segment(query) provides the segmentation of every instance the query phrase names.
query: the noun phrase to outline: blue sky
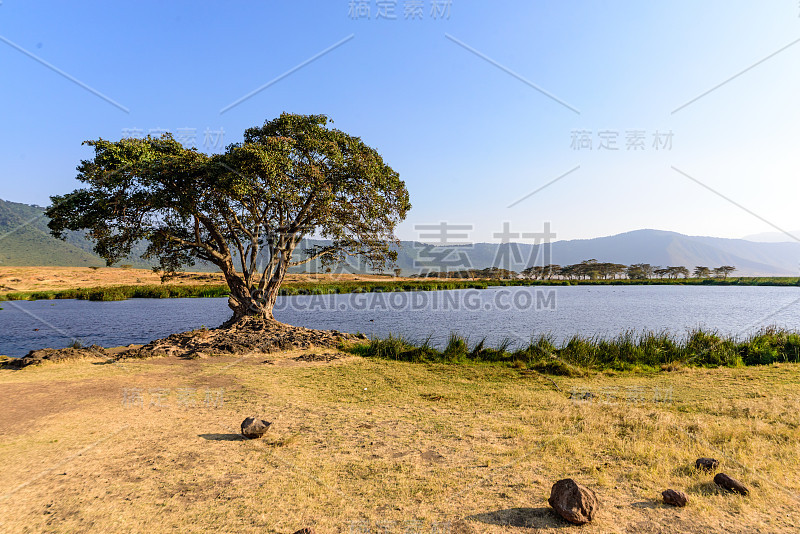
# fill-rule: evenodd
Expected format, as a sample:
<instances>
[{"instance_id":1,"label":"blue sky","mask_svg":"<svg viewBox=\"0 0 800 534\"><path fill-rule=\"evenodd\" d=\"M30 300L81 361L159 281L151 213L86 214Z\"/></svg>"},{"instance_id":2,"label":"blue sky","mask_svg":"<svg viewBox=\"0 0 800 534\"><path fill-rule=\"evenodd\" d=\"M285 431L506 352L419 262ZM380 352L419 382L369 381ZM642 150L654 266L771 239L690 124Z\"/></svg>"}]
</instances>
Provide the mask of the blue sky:
<instances>
[{"instance_id":1,"label":"blue sky","mask_svg":"<svg viewBox=\"0 0 800 534\"><path fill-rule=\"evenodd\" d=\"M412 0L393 1L396 19L377 18L380 1L369 0L369 18L351 13L351 0L255 2L48 2L3 0L0 6L0 199L47 205L50 196L77 188L74 167L91 153L83 140L178 129L202 151L212 152L241 139L243 130L287 112L328 114L336 126L375 147L407 183L414 208L397 233L406 240L420 237L414 225L444 222L471 225L470 241L491 241L506 221L514 232L537 232L549 221L558 239L588 238L644 228L726 237L798 228L800 91L800 7L795 0L631 2L436 0L450 15L432 16L432 0L423 0L421 17L404 18ZM297 70L226 111L221 110L290 70ZM30 56L43 60L92 90L66 78ZM339 42L338 46L299 69L295 68ZM524 200L516 202L571 170L567 175Z\"/></svg>"}]
</instances>

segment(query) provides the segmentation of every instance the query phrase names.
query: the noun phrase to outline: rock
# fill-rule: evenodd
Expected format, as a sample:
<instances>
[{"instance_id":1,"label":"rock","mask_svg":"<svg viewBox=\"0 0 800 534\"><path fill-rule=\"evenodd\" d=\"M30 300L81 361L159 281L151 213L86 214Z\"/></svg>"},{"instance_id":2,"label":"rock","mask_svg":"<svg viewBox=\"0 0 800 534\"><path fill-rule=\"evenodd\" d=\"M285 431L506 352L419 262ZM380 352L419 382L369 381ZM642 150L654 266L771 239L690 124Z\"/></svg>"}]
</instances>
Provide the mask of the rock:
<instances>
[{"instance_id":1,"label":"rock","mask_svg":"<svg viewBox=\"0 0 800 534\"><path fill-rule=\"evenodd\" d=\"M207 330L207 335L198 336L195 331L171 335L165 338L153 341L143 346L128 350L120 355L125 358L145 358L169 355L181 357L195 357L194 354L201 353L205 355L238 355L251 354L259 352L264 353L295 348L310 348L314 346L334 349L339 346L341 339L356 339L355 335L338 332L315 330L282 324L274 320L264 320L249 317L233 323L227 323L220 328Z\"/></svg>"},{"instance_id":2,"label":"rock","mask_svg":"<svg viewBox=\"0 0 800 534\"><path fill-rule=\"evenodd\" d=\"M248 417L241 423L241 434L250 439L254 439L262 437L272 423L253 417Z\"/></svg>"},{"instance_id":3,"label":"rock","mask_svg":"<svg viewBox=\"0 0 800 534\"><path fill-rule=\"evenodd\" d=\"M293 533L294 534L315 534L315 532L313 529L309 527L305 527Z\"/></svg>"},{"instance_id":4,"label":"rock","mask_svg":"<svg viewBox=\"0 0 800 534\"><path fill-rule=\"evenodd\" d=\"M85 358L107 358L108 354L104 348L97 345L93 345L83 348L79 348L69 347L61 349L52 349L48 348L31 351L21 358L13 358L5 364L10 367L18 369L26 367L30 365L37 365L46 362L56 362L72 360L77 360Z\"/></svg>"},{"instance_id":5,"label":"rock","mask_svg":"<svg viewBox=\"0 0 800 534\"><path fill-rule=\"evenodd\" d=\"M698 458L695 465L696 469L700 469L708 471L715 470L719 465L719 461L715 459L711 458Z\"/></svg>"},{"instance_id":6,"label":"rock","mask_svg":"<svg viewBox=\"0 0 800 534\"><path fill-rule=\"evenodd\" d=\"M662 492L663 499L665 504L667 504L678 507L684 507L688 502L688 498L686 494L682 492L673 490L672 489L668 489Z\"/></svg>"},{"instance_id":7,"label":"rock","mask_svg":"<svg viewBox=\"0 0 800 534\"><path fill-rule=\"evenodd\" d=\"M714 482L726 490L744 495L749 495L749 489L736 479L734 479L723 473L718 473L714 478Z\"/></svg>"},{"instance_id":8,"label":"rock","mask_svg":"<svg viewBox=\"0 0 800 534\"><path fill-rule=\"evenodd\" d=\"M577 525L581 525L592 521L599 507L599 502L594 491L581 485L570 479L564 479L555 483L551 490L551 495L548 502L559 515L569 522Z\"/></svg>"}]
</instances>

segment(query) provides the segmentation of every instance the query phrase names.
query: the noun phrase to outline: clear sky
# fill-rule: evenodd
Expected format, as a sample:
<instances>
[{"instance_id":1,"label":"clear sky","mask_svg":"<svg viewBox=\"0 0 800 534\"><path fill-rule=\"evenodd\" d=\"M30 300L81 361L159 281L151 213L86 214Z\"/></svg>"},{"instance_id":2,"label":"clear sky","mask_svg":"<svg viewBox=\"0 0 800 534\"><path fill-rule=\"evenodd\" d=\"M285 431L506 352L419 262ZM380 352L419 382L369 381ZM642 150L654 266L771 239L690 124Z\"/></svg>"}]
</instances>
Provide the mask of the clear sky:
<instances>
[{"instance_id":1,"label":"clear sky","mask_svg":"<svg viewBox=\"0 0 800 534\"><path fill-rule=\"evenodd\" d=\"M76 188L75 166L91 152L81 141L169 131L206 152L221 151L227 143L241 140L243 130L287 112L330 115L336 126L375 147L407 183L414 208L397 233L406 240L420 237L415 225L444 222L472 226L471 241L491 241L507 221L512 232L540 232L547 220L559 239L588 238L648 227L723 238L799 227L800 6L796 0L634 1L303 0L223 2L118 2L1 0L0 19L0 199L47 205L51 194L62 194Z\"/></svg>"}]
</instances>

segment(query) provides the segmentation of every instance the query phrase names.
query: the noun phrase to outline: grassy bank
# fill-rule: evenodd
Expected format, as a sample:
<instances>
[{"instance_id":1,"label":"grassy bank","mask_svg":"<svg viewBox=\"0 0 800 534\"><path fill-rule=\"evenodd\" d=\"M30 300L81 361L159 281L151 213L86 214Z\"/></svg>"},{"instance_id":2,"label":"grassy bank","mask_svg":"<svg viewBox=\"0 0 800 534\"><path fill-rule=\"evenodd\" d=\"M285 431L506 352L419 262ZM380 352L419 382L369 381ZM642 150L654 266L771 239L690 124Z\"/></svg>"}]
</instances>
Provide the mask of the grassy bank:
<instances>
[{"instance_id":1,"label":"grassy bank","mask_svg":"<svg viewBox=\"0 0 800 534\"><path fill-rule=\"evenodd\" d=\"M531 339L527 346L514 348L510 340L493 347L486 346L485 339L471 345L464 337L452 333L446 346L439 349L426 342L416 344L397 337L373 340L367 344L350 347L349 351L360 356L417 363L476 363L495 364L531 369L549 374L569 376L580 375L586 370L674 369L684 366L717 367L734 367L777 363L800 362L800 333L770 328L743 339L736 339L697 329L684 338L665 332L659 333L650 332L638 333L629 331L610 339L575 336L557 345L550 336L544 335Z\"/></svg>"},{"instance_id":2,"label":"grassy bank","mask_svg":"<svg viewBox=\"0 0 800 534\"><path fill-rule=\"evenodd\" d=\"M110 301L125 300L131 298L178 298L201 297L226 297L229 291L227 285L165 285L125 285L101 287L57 290L30 291L10 292L0 296L0 300L37 300L70 299L101 301Z\"/></svg>"},{"instance_id":3,"label":"grassy bank","mask_svg":"<svg viewBox=\"0 0 800 534\"><path fill-rule=\"evenodd\" d=\"M154 285L125 285L76 289L10 292L0 296L0 300L27 300L72 299L102 301L124 300L130 298L180 298L203 297L223 297L228 295L228 285ZM473 288L484 289L491 284L485 281L408 281L399 282L345 281L332 283L300 282L285 284L280 291L281 295L301 295L370 292L416 291L429 291Z\"/></svg>"},{"instance_id":4,"label":"grassy bank","mask_svg":"<svg viewBox=\"0 0 800 534\"><path fill-rule=\"evenodd\" d=\"M484 289L491 286L511 287L516 286L635 285L768 286L800 286L800 278L754 277L750 278L713 279L587 280L470 280L438 279L370 281L296 282L286 283L281 289L281 295L297 295L372 292L428 291L466 289ZM150 284L146 285L118 285L99 287L33 291L13 291L0 295L0 300L24 300L69 299L104 301L123 300L130 298L163 298L218 297L227 296L228 288L223 284L204 284L188 285L166 284Z\"/></svg>"},{"instance_id":5,"label":"grassy bank","mask_svg":"<svg viewBox=\"0 0 800 534\"><path fill-rule=\"evenodd\" d=\"M326 364L297 361L304 351L244 357L234 356L192 360L168 358L101 365L102 361L76 361L0 373L5 400L0 461L0 532L242 532L288 534L307 526L322 534L361 532L448 532L452 534L571 533L796 533L800 517L796 499L800 489L800 413L797 409L800 364L688 370L668 373L594 373L589 377L552 377L561 390L532 372L494 365L427 365L352 357ZM554 481L570 477L595 490L602 504L593 524L572 528L550 510L547 500ZM693 469L697 457L717 457L721 470L752 489L747 497L728 494L713 484L713 474ZM253 414L274 422L263 439L243 440L238 433L241 420ZM661 492L668 487L688 493L689 506L678 510L661 503Z\"/></svg>"}]
</instances>

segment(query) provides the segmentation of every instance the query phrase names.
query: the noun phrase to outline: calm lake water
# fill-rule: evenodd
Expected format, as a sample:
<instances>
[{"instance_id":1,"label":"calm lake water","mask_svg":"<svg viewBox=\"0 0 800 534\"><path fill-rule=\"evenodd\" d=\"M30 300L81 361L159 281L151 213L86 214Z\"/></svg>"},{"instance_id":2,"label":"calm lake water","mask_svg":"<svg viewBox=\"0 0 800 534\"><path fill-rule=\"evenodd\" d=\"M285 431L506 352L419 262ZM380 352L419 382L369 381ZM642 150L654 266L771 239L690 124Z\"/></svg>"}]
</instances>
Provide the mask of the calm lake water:
<instances>
[{"instance_id":1,"label":"calm lake water","mask_svg":"<svg viewBox=\"0 0 800 534\"><path fill-rule=\"evenodd\" d=\"M800 287L675 286L571 286L566 287L526 287L404 293L390 293L281 297L274 313L278 320L295 325L378 336L401 335L418 342L430 336L434 344L445 342L450 332L457 332L476 342L485 337L490 345L508 338L524 344L533 334L550 333L559 341L574 334L612 336L627 330L668 330L680 336L692 328L701 327L740 337L769 324L800 331ZM96 302L69 300L0 302L0 355L22 356L32 349L65 347L77 339L86 345L94 343L106 347L143 343L175 333L205 326L215 328L230 317L226 299L135 299L113 302Z\"/></svg>"}]
</instances>

